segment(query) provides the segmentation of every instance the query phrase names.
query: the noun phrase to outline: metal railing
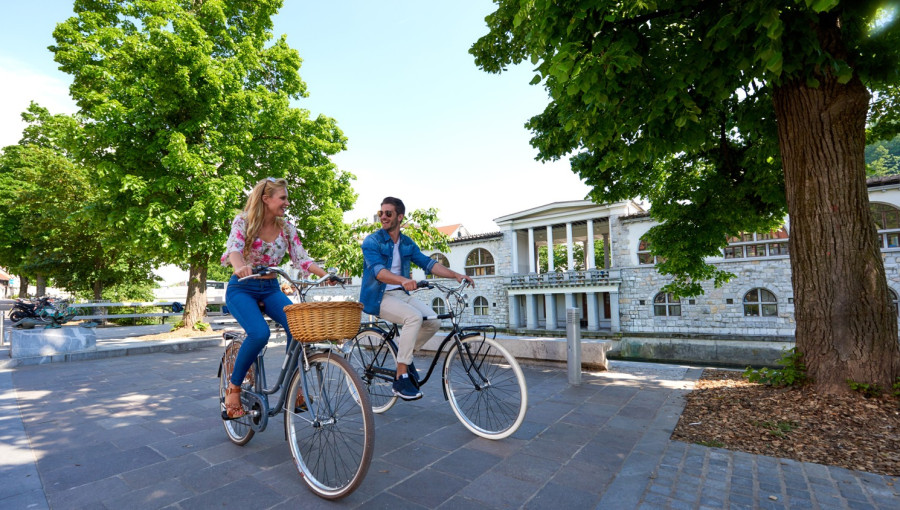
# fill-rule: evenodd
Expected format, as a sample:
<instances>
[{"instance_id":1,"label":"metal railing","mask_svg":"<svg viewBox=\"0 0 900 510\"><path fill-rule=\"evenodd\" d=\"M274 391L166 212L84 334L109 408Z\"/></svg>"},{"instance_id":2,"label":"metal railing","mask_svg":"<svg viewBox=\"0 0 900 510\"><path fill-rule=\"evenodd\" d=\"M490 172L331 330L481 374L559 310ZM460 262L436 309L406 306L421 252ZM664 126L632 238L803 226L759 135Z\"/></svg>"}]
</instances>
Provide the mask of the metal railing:
<instances>
[{"instance_id":1,"label":"metal railing","mask_svg":"<svg viewBox=\"0 0 900 510\"><path fill-rule=\"evenodd\" d=\"M571 287L615 284L619 281L611 278L608 270L594 269L580 270L561 272L533 273L515 274L510 276L508 284L510 288L546 287L550 286L563 287Z\"/></svg>"}]
</instances>

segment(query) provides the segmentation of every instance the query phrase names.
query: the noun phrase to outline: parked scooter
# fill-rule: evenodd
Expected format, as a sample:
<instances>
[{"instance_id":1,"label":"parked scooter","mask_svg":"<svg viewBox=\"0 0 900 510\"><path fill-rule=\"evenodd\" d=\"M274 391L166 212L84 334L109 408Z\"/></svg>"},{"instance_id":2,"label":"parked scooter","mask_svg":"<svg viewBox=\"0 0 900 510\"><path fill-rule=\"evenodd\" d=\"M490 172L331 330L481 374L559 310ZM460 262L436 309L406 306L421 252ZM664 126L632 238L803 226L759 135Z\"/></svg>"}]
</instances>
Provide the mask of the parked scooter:
<instances>
[{"instance_id":1,"label":"parked scooter","mask_svg":"<svg viewBox=\"0 0 900 510\"><path fill-rule=\"evenodd\" d=\"M57 328L74 317L77 313L75 309L70 307L67 299L45 296L40 298L26 299L17 299L10 311L9 316L13 327L25 327L30 328L42 323L48 328Z\"/></svg>"}]
</instances>

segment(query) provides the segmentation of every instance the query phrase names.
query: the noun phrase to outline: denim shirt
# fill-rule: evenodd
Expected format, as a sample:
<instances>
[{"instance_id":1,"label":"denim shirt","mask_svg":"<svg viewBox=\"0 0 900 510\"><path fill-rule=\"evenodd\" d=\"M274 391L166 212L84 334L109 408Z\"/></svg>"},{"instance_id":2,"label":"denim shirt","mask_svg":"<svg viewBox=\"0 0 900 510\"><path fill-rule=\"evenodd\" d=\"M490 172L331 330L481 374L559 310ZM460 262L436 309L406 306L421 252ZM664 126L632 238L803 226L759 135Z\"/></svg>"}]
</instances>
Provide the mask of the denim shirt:
<instances>
[{"instance_id":1,"label":"denim shirt","mask_svg":"<svg viewBox=\"0 0 900 510\"><path fill-rule=\"evenodd\" d=\"M392 264L394 244L386 230L381 229L366 237L362 244L362 248L364 259L364 268L360 293L360 300L363 304L365 313L378 316L386 284L377 280L376 275L385 268L389 273ZM410 278L410 266L412 262L425 270L426 274L430 274L432 268L436 261L423 254L413 240L401 233L399 239L399 250L401 258L401 273L405 278Z\"/></svg>"}]
</instances>

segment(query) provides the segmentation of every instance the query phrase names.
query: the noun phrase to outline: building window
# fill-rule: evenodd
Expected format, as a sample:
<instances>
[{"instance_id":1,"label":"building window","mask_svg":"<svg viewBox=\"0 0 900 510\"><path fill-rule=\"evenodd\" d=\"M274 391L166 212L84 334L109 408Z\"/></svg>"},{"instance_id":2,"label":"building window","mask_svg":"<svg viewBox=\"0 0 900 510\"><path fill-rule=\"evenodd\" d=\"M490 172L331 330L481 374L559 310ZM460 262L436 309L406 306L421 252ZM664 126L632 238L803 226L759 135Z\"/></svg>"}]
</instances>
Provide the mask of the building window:
<instances>
[{"instance_id":1,"label":"building window","mask_svg":"<svg viewBox=\"0 0 900 510\"><path fill-rule=\"evenodd\" d=\"M493 257L489 251L483 248L478 248L469 253L466 259L465 268L466 275L471 276L495 275L494 261Z\"/></svg>"},{"instance_id":2,"label":"building window","mask_svg":"<svg viewBox=\"0 0 900 510\"><path fill-rule=\"evenodd\" d=\"M446 313L446 306L444 300L439 297L435 297L432 302L432 308L437 315L442 315Z\"/></svg>"},{"instance_id":3,"label":"building window","mask_svg":"<svg viewBox=\"0 0 900 510\"><path fill-rule=\"evenodd\" d=\"M654 297L653 304L654 302L653 308L654 316L681 316L681 308L680 299L675 297L672 293L659 293Z\"/></svg>"},{"instance_id":4,"label":"building window","mask_svg":"<svg viewBox=\"0 0 900 510\"><path fill-rule=\"evenodd\" d=\"M888 295L894 314L897 315L898 313L898 300L898 296L896 292L889 288L888 291Z\"/></svg>"},{"instance_id":5,"label":"building window","mask_svg":"<svg viewBox=\"0 0 900 510\"><path fill-rule=\"evenodd\" d=\"M652 254L650 242L642 237L640 240L637 252L639 265L654 265L658 262L663 261Z\"/></svg>"},{"instance_id":6,"label":"building window","mask_svg":"<svg viewBox=\"0 0 900 510\"><path fill-rule=\"evenodd\" d=\"M878 203L871 203L870 210L878 230L879 242L882 249L900 248L900 209L888 204Z\"/></svg>"},{"instance_id":7,"label":"building window","mask_svg":"<svg viewBox=\"0 0 900 510\"><path fill-rule=\"evenodd\" d=\"M788 233L785 226L775 231L767 233L740 233L739 235L728 238L729 245L724 248L723 255L725 259L748 258L754 258L770 256L788 255Z\"/></svg>"},{"instance_id":8,"label":"building window","mask_svg":"<svg viewBox=\"0 0 900 510\"><path fill-rule=\"evenodd\" d=\"M773 317L777 316L777 299L773 293L765 289L759 288L751 289L744 297L743 302L745 316L754 316Z\"/></svg>"},{"instance_id":9,"label":"building window","mask_svg":"<svg viewBox=\"0 0 900 510\"><path fill-rule=\"evenodd\" d=\"M446 256L439 252L431 255L430 254L430 258L441 264L445 267L449 268L450 266L449 262ZM429 273L425 275L427 279L436 278L435 275Z\"/></svg>"},{"instance_id":10,"label":"building window","mask_svg":"<svg viewBox=\"0 0 900 510\"><path fill-rule=\"evenodd\" d=\"M484 316L488 315L489 311L488 306L488 301L483 296L479 296L475 298L473 307L474 315L479 316Z\"/></svg>"}]
</instances>

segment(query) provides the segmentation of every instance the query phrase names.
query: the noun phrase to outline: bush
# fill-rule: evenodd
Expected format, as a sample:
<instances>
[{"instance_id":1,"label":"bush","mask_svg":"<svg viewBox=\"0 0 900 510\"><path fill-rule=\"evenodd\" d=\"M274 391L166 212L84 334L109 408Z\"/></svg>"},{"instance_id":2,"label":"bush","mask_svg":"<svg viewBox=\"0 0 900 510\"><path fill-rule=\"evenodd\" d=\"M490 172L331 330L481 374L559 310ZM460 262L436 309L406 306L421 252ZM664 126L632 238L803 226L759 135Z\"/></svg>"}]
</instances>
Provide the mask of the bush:
<instances>
[{"instance_id":1,"label":"bush","mask_svg":"<svg viewBox=\"0 0 900 510\"><path fill-rule=\"evenodd\" d=\"M776 363L784 368L779 369L763 368L757 370L748 366L743 375L746 378L751 382L780 387L787 386L799 386L807 383L806 367L802 360L802 354L795 349L797 348L783 349L782 358Z\"/></svg>"}]
</instances>

